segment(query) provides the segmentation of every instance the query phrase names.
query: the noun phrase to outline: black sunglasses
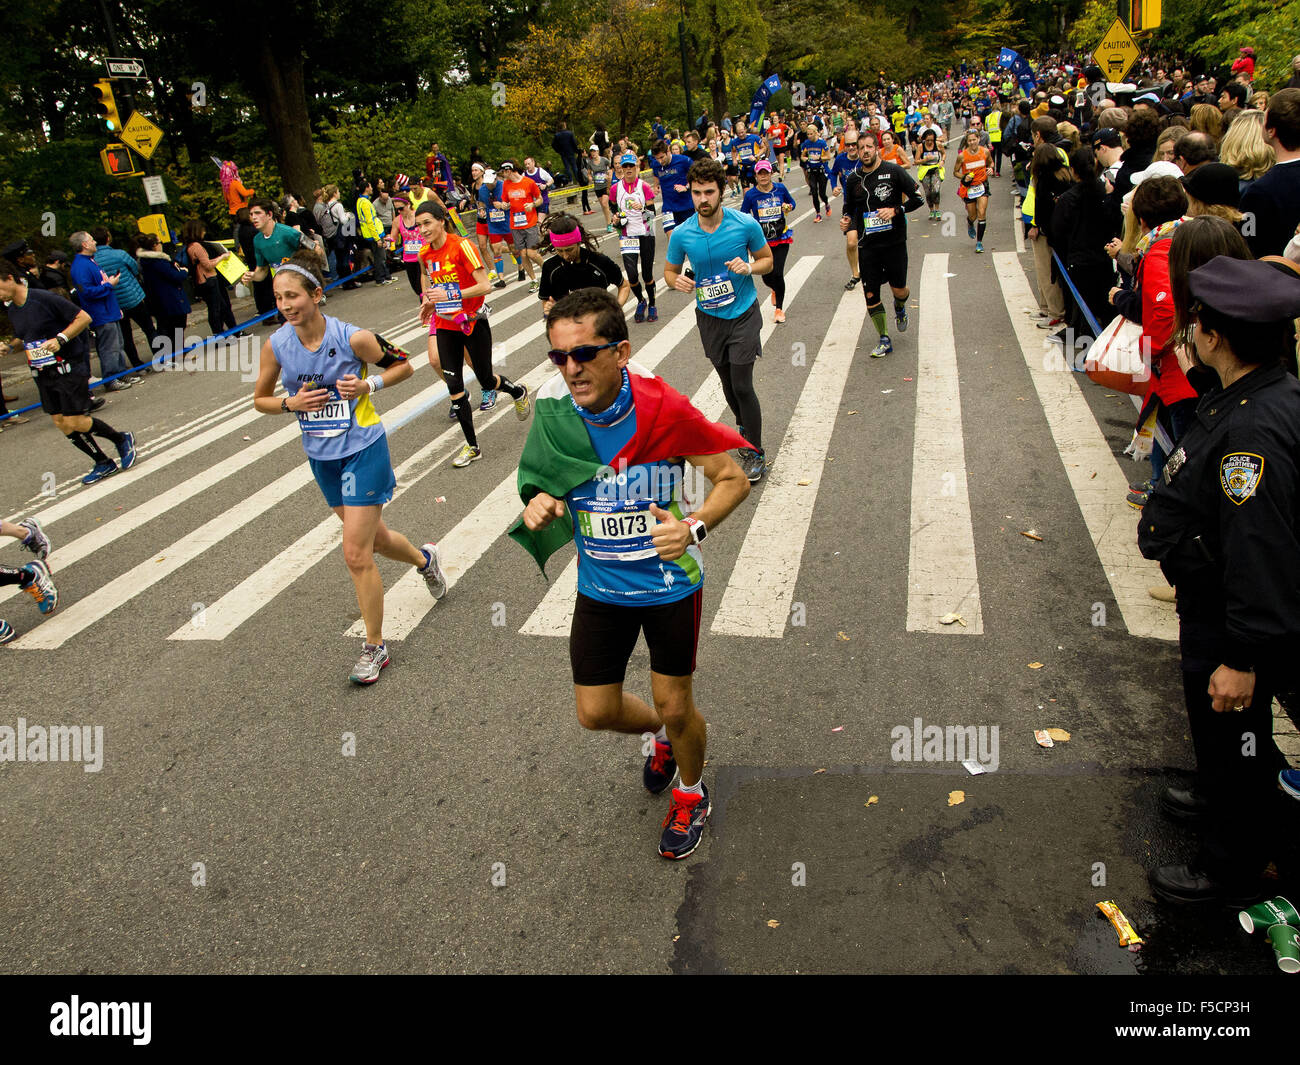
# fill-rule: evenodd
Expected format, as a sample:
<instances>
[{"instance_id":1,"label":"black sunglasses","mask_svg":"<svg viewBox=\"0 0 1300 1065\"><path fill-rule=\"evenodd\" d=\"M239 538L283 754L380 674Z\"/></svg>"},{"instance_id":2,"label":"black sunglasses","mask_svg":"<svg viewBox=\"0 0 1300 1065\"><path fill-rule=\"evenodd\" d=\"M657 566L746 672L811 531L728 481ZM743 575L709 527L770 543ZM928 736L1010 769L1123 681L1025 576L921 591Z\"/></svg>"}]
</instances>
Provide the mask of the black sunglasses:
<instances>
[{"instance_id":1,"label":"black sunglasses","mask_svg":"<svg viewBox=\"0 0 1300 1065\"><path fill-rule=\"evenodd\" d=\"M563 367L569 358L580 364L589 362L601 351L618 346L622 341L615 341L599 345L583 345L568 351L557 349L550 349L547 354L550 361L558 367Z\"/></svg>"}]
</instances>

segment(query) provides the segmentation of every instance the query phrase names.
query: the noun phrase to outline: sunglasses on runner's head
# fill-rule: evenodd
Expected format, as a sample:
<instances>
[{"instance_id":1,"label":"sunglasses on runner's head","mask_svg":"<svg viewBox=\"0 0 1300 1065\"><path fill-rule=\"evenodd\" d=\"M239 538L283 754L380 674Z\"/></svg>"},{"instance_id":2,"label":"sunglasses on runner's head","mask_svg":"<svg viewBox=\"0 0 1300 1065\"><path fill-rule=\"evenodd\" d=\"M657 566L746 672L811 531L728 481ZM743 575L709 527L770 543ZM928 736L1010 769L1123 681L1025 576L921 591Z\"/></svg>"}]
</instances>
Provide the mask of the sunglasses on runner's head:
<instances>
[{"instance_id":1,"label":"sunglasses on runner's head","mask_svg":"<svg viewBox=\"0 0 1300 1065\"><path fill-rule=\"evenodd\" d=\"M599 345L583 345L568 351L557 349L550 349L547 354L549 359L558 367L563 367L569 358L573 358L575 362L582 364L591 361L601 351L618 346L622 341L615 341Z\"/></svg>"}]
</instances>

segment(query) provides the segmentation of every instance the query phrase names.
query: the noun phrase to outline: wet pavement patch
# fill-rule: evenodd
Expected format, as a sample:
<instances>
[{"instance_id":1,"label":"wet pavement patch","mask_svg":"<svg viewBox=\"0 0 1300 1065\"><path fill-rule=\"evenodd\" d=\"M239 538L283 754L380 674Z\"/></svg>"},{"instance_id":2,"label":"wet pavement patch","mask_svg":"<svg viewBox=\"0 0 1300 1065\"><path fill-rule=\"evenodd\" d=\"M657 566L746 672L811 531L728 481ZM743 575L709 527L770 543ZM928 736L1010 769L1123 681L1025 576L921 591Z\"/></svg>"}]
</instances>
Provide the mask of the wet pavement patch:
<instances>
[{"instance_id":1,"label":"wet pavement patch","mask_svg":"<svg viewBox=\"0 0 1300 1065\"><path fill-rule=\"evenodd\" d=\"M1216 906L1174 911L1152 900L1146 879L1147 867L1189 860L1196 837L1157 814L1159 792L1185 776L1156 770L1109 773L1097 767L1072 766L1050 774L997 772L971 777L963 771L880 768L769 770L717 767L710 832L689 877L672 967L677 972L972 973L1267 973L1274 971L1271 951L1239 930L1235 911ZM1147 942L1140 954L1119 947L1116 932L1095 906L1114 899ZM964 801L948 805L955 790L964 791Z\"/></svg>"}]
</instances>

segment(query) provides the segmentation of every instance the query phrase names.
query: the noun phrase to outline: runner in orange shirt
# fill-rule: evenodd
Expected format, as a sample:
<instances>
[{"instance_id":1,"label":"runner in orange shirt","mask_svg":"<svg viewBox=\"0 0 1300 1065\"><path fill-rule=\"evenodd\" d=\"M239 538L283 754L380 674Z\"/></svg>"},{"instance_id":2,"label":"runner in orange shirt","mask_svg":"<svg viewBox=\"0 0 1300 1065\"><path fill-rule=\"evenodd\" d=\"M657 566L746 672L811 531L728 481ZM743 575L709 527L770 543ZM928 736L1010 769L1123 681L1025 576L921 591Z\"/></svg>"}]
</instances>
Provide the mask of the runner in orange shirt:
<instances>
[{"instance_id":1,"label":"runner in orange shirt","mask_svg":"<svg viewBox=\"0 0 1300 1065\"><path fill-rule=\"evenodd\" d=\"M909 169L912 165L912 161L909 155L897 142L893 133L885 129L880 135L880 156L884 161L892 163L904 169Z\"/></svg>"},{"instance_id":2,"label":"runner in orange shirt","mask_svg":"<svg viewBox=\"0 0 1300 1065\"><path fill-rule=\"evenodd\" d=\"M494 205L507 211L516 254L530 279L530 293L537 293L538 281L534 273L533 264L542 265L540 228L537 213L542 204L541 192L536 184L516 168L512 160L506 160L499 169L503 179L497 186L498 198Z\"/></svg>"},{"instance_id":3,"label":"runner in orange shirt","mask_svg":"<svg viewBox=\"0 0 1300 1065\"><path fill-rule=\"evenodd\" d=\"M426 201L416 209L416 224L426 244L420 251L422 298L421 321L430 325L429 354L431 364L439 364L451 398L451 406L467 440L453 461L453 467L462 468L481 457L463 378L466 351L483 392L480 410L491 410L496 404L497 390L507 391L513 399L517 418L527 419L531 406L527 388L493 372L491 330L486 317L479 316L485 298L492 290L486 266L474 243L447 230L450 216L443 206Z\"/></svg>"},{"instance_id":4,"label":"runner in orange shirt","mask_svg":"<svg viewBox=\"0 0 1300 1065\"><path fill-rule=\"evenodd\" d=\"M988 173L992 163L990 151L981 145L978 130L967 131L954 173L960 180L958 191L960 197L965 201L968 220L968 236L976 241L976 253L983 253L982 239L986 229L986 216L988 201Z\"/></svg>"}]
</instances>

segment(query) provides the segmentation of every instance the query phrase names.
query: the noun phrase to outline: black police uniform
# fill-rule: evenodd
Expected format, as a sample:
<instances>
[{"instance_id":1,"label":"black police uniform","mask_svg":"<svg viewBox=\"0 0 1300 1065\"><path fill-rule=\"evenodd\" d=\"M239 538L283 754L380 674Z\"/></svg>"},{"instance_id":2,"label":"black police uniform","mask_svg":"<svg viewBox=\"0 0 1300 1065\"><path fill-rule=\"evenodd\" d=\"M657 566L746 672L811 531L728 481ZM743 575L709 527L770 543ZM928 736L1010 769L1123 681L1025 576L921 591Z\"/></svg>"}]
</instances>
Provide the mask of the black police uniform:
<instances>
[{"instance_id":1,"label":"black police uniform","mask_svg":"<svg viewBox=\"0 0 1300 1065\"><path fill-rule=\"evenodd\" d=\"M1194 419L1170 456L1139 521L1139 546L1143 556L1157 561L1176 590L1185 697L1199 773L1197 789L1209 802L1199 869L1226 885L1241 885L1257 877L1269 856L1270 828L1280 801L1275 776L1285 765L1272 740L1271 702L1275 692L1291 690L1300 654L1300 438L1300 383L1278 364L1258 366L1225 389L1217 388L1200 399ZM1211 675L1221 665L1256 674L1251 706L1241 711L1214 712L1208 690Z\"/></svg>"}]
</instances>

